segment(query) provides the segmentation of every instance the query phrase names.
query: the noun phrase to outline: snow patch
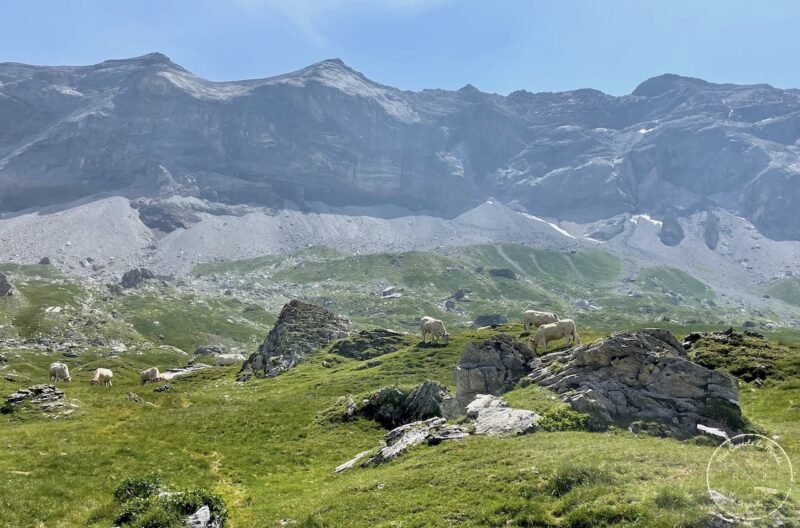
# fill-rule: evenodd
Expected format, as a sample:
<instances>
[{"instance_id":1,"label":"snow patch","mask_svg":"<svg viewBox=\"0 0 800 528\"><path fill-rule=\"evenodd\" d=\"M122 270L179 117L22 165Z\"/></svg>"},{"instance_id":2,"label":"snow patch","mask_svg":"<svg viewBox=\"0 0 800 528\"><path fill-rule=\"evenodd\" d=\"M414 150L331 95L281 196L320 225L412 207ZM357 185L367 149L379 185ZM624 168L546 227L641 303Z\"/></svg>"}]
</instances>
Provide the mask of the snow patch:
<instances>
[{"instance_id":1,"label":"snow patch","mask_svg":"<svg viewBox=\"0 0 800 528\"><path fill-rule=\"evenodd\" d=\"M630 220L633 225L637 225L640 219L644 220L656 226L661 227L663 223L660 221L654 219L646 214L640 214L638 215L633 215Z\"/></svg>"},{"instance_id":2,"label":"snow patch","mask_svg":"<svg viewBox=\"0 0 800 528\"><path fill-rule=\"evenodd\" d=\"M570 233L556 224L547 221L539 217L525 213L519 213L524 216L535 221L542 222L548 225L561 234L573 239L578 239Z\"/></svg>"}]
</instances>

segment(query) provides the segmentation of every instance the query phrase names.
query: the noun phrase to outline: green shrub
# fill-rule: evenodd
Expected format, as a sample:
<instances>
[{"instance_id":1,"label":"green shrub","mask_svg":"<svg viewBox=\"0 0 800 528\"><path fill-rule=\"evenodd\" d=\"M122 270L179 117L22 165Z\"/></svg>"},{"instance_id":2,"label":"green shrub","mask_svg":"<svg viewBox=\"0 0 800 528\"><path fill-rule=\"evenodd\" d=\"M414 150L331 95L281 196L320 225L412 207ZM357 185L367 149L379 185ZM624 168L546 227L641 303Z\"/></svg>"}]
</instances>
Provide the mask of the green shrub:
<instances>
[{"instance_id":1,"label":"green shrub","mask_svg":"<svg viewBox=\"0 0 800 528\"><path fill-rule=\"evenodd\" d=\"M182 526L182 518L193 514L205 504L209 507L212 519L218 522L219 527L224 526L228 513L225 503L219 496L201 488L186 489L178 492L159 495L161 488L161 481L155 474L142 478L134 478L123 481L114 492L114 498L120 505L120 512L116 517L115 524L132 528L176 528Z\"/></svg>"},{"instance_id":2,"label":"green shrub","mask_svg":"<svg viewBox=\"0 0 800 528\"><path fill-rule=\"evenodd\" d=\"M192 489L187 489L166 497L164 501L171 508L183 515L191 515L204 505L208 506L212 514L212 518L224 521L227 517L228 513L225 503L219 496L208 491L202 488L196 488Z\"/></svg>"},{"instance_id":3,"label":"green shrub","mask_svg":"<svg viewBox=\"0 0 800 528\"><path fill-rule=\"evenodd\" d=\"M117 503L123 504L132 499L145 499L157 493L161 486L160 478L156 475L150 475L143 478L132 478L124 480L114 491L114 497Z\"/></svg>"},{"instance_id":4,"label":"green shrub","mask_svg":"<svg viewBox=\"0 0 800 528\"><path fill-rule=\"evenodd\" d=\"M538 424L540 430L548 432L563 431L569 431L588 430L587 416L568 407L557 407L547 411L542 414L542 418Z\"/></svg>"}]
</instances>

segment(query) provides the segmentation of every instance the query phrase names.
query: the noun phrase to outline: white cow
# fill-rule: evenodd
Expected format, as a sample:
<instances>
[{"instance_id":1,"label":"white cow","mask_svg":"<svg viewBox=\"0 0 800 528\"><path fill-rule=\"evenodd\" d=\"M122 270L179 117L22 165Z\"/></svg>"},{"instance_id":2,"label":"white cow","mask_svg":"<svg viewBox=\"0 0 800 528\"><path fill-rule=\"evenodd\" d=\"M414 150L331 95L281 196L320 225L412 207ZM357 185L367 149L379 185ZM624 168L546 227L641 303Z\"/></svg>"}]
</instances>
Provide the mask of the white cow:
<instances>
[{"instance_id":1,"label":"white cow","mask_svg":"<svg viewBox=\"0 0 800 528\"><path fill-rule=\"evenodd\" d=\"M444 341L448 343L450 335L447 331L442 321L428 316L423 316L420 321L420 333L422 341L424 344L427 334L431 334L431 341L439 342L440 339L444 339Z\"/></svg>"},{"instance_id":2,"label":"white cow","mask_svg":"<svg viewBox=\"0 0 800 528\"><path fill-rule=\"evenodd\" d=\"M559 317L555 313L532 310L526 310L523 315L524 331L529 333L531 325L537 328L544 324L554 323L559 321Z\"/></svg>"},{"instance_id":3,"label":"white cow","mask_svg":"<svg viewBox=\"0 0 800 528\"><path fill-rule=\"evenodd\" d=\"M54 362L49 366L50 381L57 382L63 380L67 382L71 382L71 378L68 367L66 364L59 362Z\"/></svg>"},{"instance_id":4,"label":"white cow","mask_svg":"<svg viewBox=\"0 0 800 528\"><path fill-rule=\"evenodd\" d=\"M151 382L159 381L161 376L158 367L152 367L147 369L140 372L141 385Z\"/></svg>"},{"instance_id":5,"label":"white cow","mask_svg":"<svg viewBox=\"0 0 800 528\"><path fill-rule=\"evenodd\" d=\"M548 342L558 340L566 337L569 343L580 343L580 339L577 333L574 321L570 319L565 319L560 321L539 326L532 340L532 345L534 352L538 352L538 347L543 345L545 354L547 351L547 346Z\"/></svg>"},{"instance_id":6,"label":"white cow","mask_svg":"<svg viewBox=\"0 0 800 528\"><path fill-rule=\"evenodd\" d=\"M227 366L238 365L242 363L246 360L245 356L241 354L221 354L216 357L215 364L217 366Z\"/></svg>"},{"instance_id":7,"label":"white cow","mask_svg":"<svg viewBox=\"0 0 800 528\"><path fill-rule=\"evenodd\" d=\"M113 373L110 369L104 368L97 368L91 382L94 385L102 384L104 386L112 387L112 381Z\"/></svg>"}]
</instances>

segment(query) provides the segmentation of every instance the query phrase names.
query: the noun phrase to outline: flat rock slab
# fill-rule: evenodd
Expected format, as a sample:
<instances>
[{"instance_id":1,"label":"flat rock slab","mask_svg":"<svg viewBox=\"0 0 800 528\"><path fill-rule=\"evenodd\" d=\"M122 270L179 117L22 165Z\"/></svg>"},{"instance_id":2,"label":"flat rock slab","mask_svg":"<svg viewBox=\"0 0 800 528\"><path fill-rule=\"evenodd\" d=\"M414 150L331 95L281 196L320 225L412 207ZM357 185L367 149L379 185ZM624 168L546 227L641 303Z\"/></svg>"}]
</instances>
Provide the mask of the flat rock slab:
<instances>
[{"instance_id":1,"label":"flat rock slab","mask_svg":"<svg viewBox=\"0 0 800 528\"><path fill-rule=\"evenodd\" d=\"M161 373L160 378L162 380L167 381L183 376L202 370L212 367L206 364L200 363L196 363L185 367L170 369Z\"/></svg>"},{"instance_id":2,"label":"flat rock slab","mask_svg":"<svg viewBox=\"0 0 800 528\"><path fill-rule=\"evenodd\" d=\"M490 395L480 394L467 407L467 416L475 419L475 429L474 434L492 436L522 434L535 431L541 418L537 413L529 410L511 408L504 400Z\"/></svg>"}]
</instances>

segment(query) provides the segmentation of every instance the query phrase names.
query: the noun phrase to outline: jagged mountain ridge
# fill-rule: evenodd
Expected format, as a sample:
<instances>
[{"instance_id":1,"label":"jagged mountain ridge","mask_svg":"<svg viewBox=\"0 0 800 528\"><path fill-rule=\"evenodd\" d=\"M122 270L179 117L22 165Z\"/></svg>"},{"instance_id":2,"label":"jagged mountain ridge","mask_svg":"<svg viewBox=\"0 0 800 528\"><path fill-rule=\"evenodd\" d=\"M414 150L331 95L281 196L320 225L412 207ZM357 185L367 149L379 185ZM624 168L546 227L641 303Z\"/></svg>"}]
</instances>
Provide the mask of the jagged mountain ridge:
<instances>
[{"instance_id":1,"label":"jagged mountain ridge","mask_svg":"<svg viewBox=\"0 0 800 528\"><path fill-rule=\"evenodd\" d=\"M375 83L337 59L323 61L296 72L260 80L213 82L200 78L158 53L130 59L107 61L93 66L53 67L0 63L0 211L15 211L109 192L134 197L194 196L211 202L279 207L317 201L334 206L387 204L430 215L454 217L493 196L538 215L576 222L593 222L622 213L689 214L719 205L746 218L772 239L800 239L800 129L800 92L763 85L737 86L665 74L645 81L629 95L618 97L587 89L556 93L513 92L507 96L483 93L469 84L458 91L426 90L411 93Z\"/></svg>"}]
</instances>

